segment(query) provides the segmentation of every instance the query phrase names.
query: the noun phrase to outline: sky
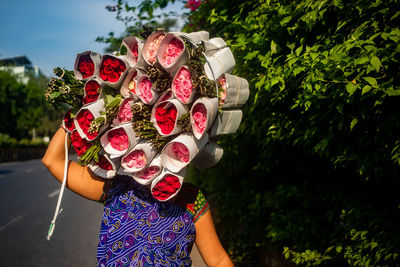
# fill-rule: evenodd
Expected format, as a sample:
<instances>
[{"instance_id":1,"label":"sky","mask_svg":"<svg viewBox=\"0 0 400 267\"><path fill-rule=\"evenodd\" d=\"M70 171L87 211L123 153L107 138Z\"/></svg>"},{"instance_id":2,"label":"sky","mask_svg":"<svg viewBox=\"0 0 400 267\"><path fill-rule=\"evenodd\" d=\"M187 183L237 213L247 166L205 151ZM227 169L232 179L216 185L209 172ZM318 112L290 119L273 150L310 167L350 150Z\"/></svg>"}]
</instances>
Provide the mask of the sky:
<instances>
[{"instance_id":1,"label":"sky","mask_svg":"<svg viewBox=\"0 0 400 267\"><path fill-rule=\"evenodd\" d=\"M103 54L105 45L94 40L99 36L105 36L112 31L118 36L125 30L124 22L117 21L115 14L106 10L105 6L117 3L111 0L43 0L39 1L31 0L12 0L10 1L2 1L0 8L0 59L25 55L31 61L34 66L38 66L43 73L48 76L52 76L52 69L57 66L72 69L77 53L90 50ZM183 10L182 4L179 0L169 9L177 11ZM133 0L131 4L141 2Z\"/></svg>"}]
</instances>

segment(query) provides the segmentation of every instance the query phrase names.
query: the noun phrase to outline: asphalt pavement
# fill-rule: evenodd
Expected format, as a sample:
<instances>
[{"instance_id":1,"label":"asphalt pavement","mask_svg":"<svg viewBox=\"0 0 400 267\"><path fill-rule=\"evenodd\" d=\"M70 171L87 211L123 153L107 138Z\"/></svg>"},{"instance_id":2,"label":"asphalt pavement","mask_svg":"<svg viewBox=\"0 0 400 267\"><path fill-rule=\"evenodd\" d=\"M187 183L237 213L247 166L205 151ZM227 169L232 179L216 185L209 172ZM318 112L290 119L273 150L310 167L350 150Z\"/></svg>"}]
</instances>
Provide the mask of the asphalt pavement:
<instances>
[{"instance_id":1,"label":"asphalt pavement","mask_svg":"<svg viewBox=\"0 0 400 267\"><path fill-rule=\"evenodd\" d=\"M60 184L51 175L38 159L18 162L0 163L0 266L20 266L39 267L56 266L60 267L67 266L96 266L96 252L103 205L83 198L66 189L61 206L63 210L57 219L55 230L50 242L46 240L48 228L53 217L60 188ZM205 266L198 254L195 247L192 253L194 267Z\"/></svg>"}]
</instances>

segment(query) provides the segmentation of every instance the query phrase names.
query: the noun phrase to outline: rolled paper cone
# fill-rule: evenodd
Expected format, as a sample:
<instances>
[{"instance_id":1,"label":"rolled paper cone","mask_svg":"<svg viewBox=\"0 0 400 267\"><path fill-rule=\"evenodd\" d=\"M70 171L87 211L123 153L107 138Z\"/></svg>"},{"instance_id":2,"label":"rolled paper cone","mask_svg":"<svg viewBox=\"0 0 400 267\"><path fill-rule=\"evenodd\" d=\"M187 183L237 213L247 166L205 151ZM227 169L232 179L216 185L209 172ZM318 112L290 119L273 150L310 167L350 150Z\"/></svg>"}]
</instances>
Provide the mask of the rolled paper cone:
<instances>
[{"instance_id":1,"label":"rolled paper cone","mask_svg":"<svg viewBox=\"0 0 400 267\"><path fill-rule=\"evenodd\" d=\"M146 100L144 96L142 94L140 90L140 85L143 80L147 78L147 79L151 80L150 79L147 75L141 75L143 76L138 76L136 89L136 93L138 97L144 104L149 105L154 105L154 102L155 104L159 97L159 96L158 92L153 88L153 84L150 90L152 95L152 97L150 101L146 102Z\"/></svg>"},{"instance_id":2,"label":"rolled paper cone","mask_svg":"<svg viewBox=\"0 0 400 267\"><path fill-rule=\"evenodd\" d=\"M204 148L200 150L197 156L193 159L192 164L196 168L201 170L209 168L213 166L219 162L222 157L223 153L223 148L215 143L216 142L208 142L210 143L206 144Z\"/></svg>"},{"instance_id":3,"label":"rolled paper cone","mask_svg":"<svg viewBox=\"0 0 400 267\"><path fill-rule=\"evenodd\" d=\"M94 81L100 86L99 91L99 95L95 101L85 104L82 106L86 106L96 101L101 98L104 99L103 90L104 83L100 79L96 77L97 78L93 78L89 79L85 82L84 89L84 99L86 98L87 94L86 87L89 82Z\"/></svg>"},{"instance_id":4,"label":"rolled paper cone","mask_svg":"<svg viewBox=\"0 0 400 267\"><path fill-rule=\"evenodd\" d=\"M223 109L240 107L245 104L249 97L249 84L247 80L243 78L233 75L226 73L223 75L225 76L226 84L226 97L224 102L222 105Z\"/></svg>"},{"instance_id":5,"label":"rolled paper cone","mask_svg":"<svg viewBox=\"0 0 400 267\"><path fill-rule=\"evenodd\" d=\"M180 66L185 64L189 58L189 54L184 42L180 37L171 33L168 33L162 41L159 47L159 49L157 55L157 59L162 68L166 70L173 77L176 72ZM172 64L168 65L164 64L163 62L163 58L167 47L171 42L174 39L176 39L183 44L183 49L179 56L178 56Z\"/></svg>"},{"instance_id":6,"label":"rolled paper cone","mask_svg":"<svg viewBox=\"0 0 400 267\"><path fill-rule=\"evenodd\" d=\"M142 53L140 54L141 58L141 64L137 64L137 68L138 67L145 69L147 66L152 65L155 63L156 63L157 59L154 63L151 63L147 60L149 60L147 53L147 49L148 51L149 47L153 40L161 35L167 35L163 32L154 32L146 40L142 49Z\"/></svg>"},{"instance_id":7,"label":"rolled paper cone","mask_svg":"<svg viewBox=\"0 0 400 267\"><path fill-rule=\"evenodd\" d=\"M136 182L137 181L139 184L146 185L150 184L162 171L163 169L163 167L161 163L161 156L159 153L157 156L153 158L153 159L144 170L148 168L155 167L159 169L159 171L154 174L150 179L145 179L141 178L141 173L142 175L143 170L139 172L134 172L132 175L132 176Z\"/></svg>"},{"instance_id":8,"label":"rolled paper cone","mask_svg":"<svg viewBox=\"0 0 400 267\"><path fill-rule=\"evenodd\" d=\"M132 67L134 67L139 63L139 65L144 65L139 62L137 61L143 60L140 56L142 52L143 44L143 40L137 37L131 36L123 39L122 42L121 47L123 44L127 50L126 60L127 60ZM133 54L133 50L132 52L133 47L137 44L138 48L138 55L136 58Z\"/></svg>"},{"instance_id":9,"label":"rolled paper cone","mask_svg":"<svg viewBox=\"0 0 400 267\"><path fill-rule=\"evenodd\" d=\"M205 134L202 139L199 140L195 139L193 135L188 133L183 133L178 136L174 139L165 145L161 153L162 165L169 170L173 172L178 172L188 165L208 141L208 134ZM179 160L175 153L173 151L173 143L180 143L184 145L188 149L189 157L187 162Z\"/></svg>"},{"instance_id":10,"label":"rolled paper cone","mask_svg":"<svg viewBox=\"0 0 400 267\"><path fill-rule=\"evenodd\" d=\"M171 89L168 89L160 96L155 104L156 105L160 103L174 98L174 97L173 93Z\"/></svg>"},{"instance_id":11,"label":"rolled paper cone","mask_svg":"<svg viewBox=\"0 0 400 267\"><path fill-rule=\"evenodd\" d=\"M77 131L81 137L87 140L91 141L97 138L108 126L109 125L104 125L100 128L98 133L96 137L94 138L90 138L84 133L79 124L77 118L78 118L78 114L84 110L87 110L91 112L94 118L94 120L99 117L100 117L102 112L104 112L105 109L104 104L104 99L100 98L98 100L83 107L75 114L74 120L74 124Z\"/></svg>"},{"instance_id":12,"label":"rolled paper cone","mask_svg":"<svg viewBox=\"0 0 400 267\"><path fill-rule=\"evenodd\" d=\"M214 80L215 81L224 73L230 73L233 69L235 65L235 60L233 55L230 49L226 47L219 50L217 52L210 56L205 56L206 60L206 62L204 65L204 69L207 76L210 80Z\"/></svg>"},{"instance_id":13,"label":"rolled paper cone","mask_svg":"<svg viewBox=\"0 0 400 267\"><path fill-rule=\"evenodd\" d=\"M110 129L103 134L100 139L100 142L106 153L110 154L110 158L120 157L121 156L125 154L129 149L133 147L138 143L138 139L132 127L132 123L128 123L119 126L113 127L115 128ZM123 150L118 150L112 147L110 143L108 138L108 134L113 130L117 129L122 127L125 131L128 137L129 144L128 148L127 148Z\"/></svg>"},{"instance_id":14,"label":"rolled paper cone","mask_svg":"<svg viewBox=\"0 0 400 267\"><path fill-rule=\"evenodd\" d=\"M185 37L189 39L192 43L196 44L200 44L203 41L208 41L209 39L209 32L205 31L200 31L196 32L189 33L179 32L170 32L178 36L185 38Z\"/></svg>"},{"instance_id":15,"label":"rolled paper cone","mask_svg":"<svg viewBox=\"0 0 400 267\"><path fill-rule=\"evenodd\" d=\"M111 159L107 154L103 154L103 155L111 165L112 166L112 170L106 170L100 167L93 161L91 161L88 165L92 172L98 176L105 179L111 179L115 177L120 167L120 160L118 159Z\"/></svg>"},{"instance_id":16,"label":"rolled paper cone","mask_svg":"<svg viewBox=\"0 0 400 267\"><path fill-rule=\"evenodd\" d=\"M171 85L171 88L174 94L175 98L179 99L177 97L176 90L177 90L175 86L175 80L177 79L179 72L180 74L181 69L185 69L189 71L190 72L188 67L185 65L182 66L181 65L175 74ZM182 103L186 104L190 104L195 98L196 94L195 90L192 85L192 90L191 94L187 100L186 102L180 100Z\"/></svg>"},{"instance_id":17,"label":"rolled paper cone","mask_svg":"<svg viewBox=\"0 0 400 267\"><path fill-rule=\"evenodd\" d=\"M226 43L222 38L218 37L214 38L213 38L207 41L203 41L202 43L203 43L206 56L211 56L213 55L220 50L224 48L227 48L227 44Z\"/></svg>"},{"instance_id":18,"label":"rolled paper cone","mask_svg":"<svg viewBox=\"0 0 400 267\"><path fill-rule=\"evenodd\" d=\"M226 134L232 134L236 132L240 124L242 117L242 111L240 110L229 110L227 111L223 110L217 117L210 131L210 138L221 135Z\"/></svg>"},{"instance_id":19,"label":"rolled paper cone","mask_svg":"<svg viewBox=\"0 0 400 267\"><path fill-rule=\"evenodd\" d=\"M114 89L119 89L123 82L125 77L128 72L130 68L130 64L128 62L125 57L121 56L117 56L106 54L108 55L103 55L103 56L99 65L99 70L98 75L101 80L107 85ZM125 67L125 69L120 75L118 81L114 82L112 82L105 80L102 79L100 74L102 65L105 60L106 59L111 57L120 60Z\"/></svg>"},{"instance_id":20,"label":"rolled paper cone","mask_svg":"<svg viewBox=\"0 0 400 267\"><path fill-rule=\"evenodd\" d=\"M160 175L159 175L152 181L150 189L153 196L153 197L159 201L165 201L169 200L178 194L178 193L182 187L184 179L185 173L186 173L186 169L182 169L181 172L175 173L168 171L170 170L164 169L163 170ZM158 183L159 183L168 176L172 176L177 177L180 184L179 188L178 188L171 194L167 197L163 199L157 198L154 193L153 191Z\"/></svg>"},{"instance_id":21,"label":"rolled paper cone","mask_svg":"<svg viewBox=\"0 0 400 267\"><path fill-rule=\"evenodd\" d=\"M190 113L190 122L192 126L194 136L199 140L211 127L212 126L214 121L218 114L218 98L211 98L204 97L197 99L193 104ZM195 121L193 117L193 111L194 107L199 104L203 104L206 109L207 113L207 119L205 128L203 132L201 133L195 130L194 123L195 125Z\"/></svg>"},{"instance_id":22,"label":"rolled paper cone","mask_svg":"<svg viewBox=\"0 0 400 267\"><path fill-rule=\"evenodd\" d=\"M128 72L125 77L120 90L121 95L126 98L132 97L137 99L137 97L136 93L133 92L136 91L137 86L135 78L137 77L138 73L137 69L136 68L132 68L128 70ZM131 82L135 83L134 84L134 88L131 88L132 86Z\"/></svg>"},{"instance_id":23,"label":"rolled paper cone","mask_svg":"<svg viewBox=\"0 0 400 267\"><path fill-rule=\"evenodd\" d=\"M177 121L180 117L188 112L188 108L187 105L182 104L179 100L175 99L171 99L158 103L153 106L151 117L151 121L152 121L159 134L163 136L169 136L180 132L180 128L177 124ZM170 104L171 105L174 105L177 110L177 116L176 118L174 127L172 131L168 134L166 134L162 133L161 128L158 126L157 121L155 116L156 110L159 105L163 104L166 103L168 104L163 108L168 108Z\"/></svg>"},{"instance_id":24,"label":"rolled paper cone","mask_svg":"<svg viewBox=\"0 0 400 267\"><path fill-rule=\"evenodd\" d=\"M120 103L120 107L119 105L117 116L113 119L112 127L115 127L122 124L131 123L132 120L128 121L120 121L119 117L120 111L121 113L121 108L124 106L127 101L129 101L129 102L131 109L134 103L135 103L135 99L131 97L123 99Z\"/></svg>"},{"instance_id":25,"label":"rolled paper cone","mask_svg":"<svg viewBox=\"0 0 400 267\"><path fill-rule=\"evenodd\" d=\"M131 173L140 171L146 168L152 160L157 153L157 151L150 142L146 141L142 141L133 147L122 157L121 161L121 165L125 170L125 172L127 172ZM126 159L129 155L135 151L139 151L139 150L143 151L146 157L146 164L143 166L139 168L132 167L132 168L127 165Z\"/></svg>"},{"instance_id":26,"label":"rolled paper cone","mask_svg":"<svg viewBox=\"0 0 400 267\"><path fill-rule=\"evenodd\" d=\"M92 51L84 51L86 52L78 53L74 64L74 72L76 79L81 80L85 80L98 76L99 65L101 60L101 55ZM78 70L79 60L81 56L86 56L88 54L94 63L94 74L89 77L83 78L83 77L80 71Z\"/></svg>"}]
</instances>

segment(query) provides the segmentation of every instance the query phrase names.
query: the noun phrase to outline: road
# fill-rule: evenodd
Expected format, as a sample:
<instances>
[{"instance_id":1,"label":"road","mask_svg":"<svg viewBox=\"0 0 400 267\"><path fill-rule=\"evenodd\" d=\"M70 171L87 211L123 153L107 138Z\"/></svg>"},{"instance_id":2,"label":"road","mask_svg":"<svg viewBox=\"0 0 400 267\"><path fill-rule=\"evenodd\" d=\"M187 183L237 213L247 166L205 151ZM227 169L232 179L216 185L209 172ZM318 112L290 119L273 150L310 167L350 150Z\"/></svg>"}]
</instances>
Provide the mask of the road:
<instances>
[{"instance_id":1,"label":"road","mask_svg":"<svg viewBox=\"0 0 400 267\"><path fill-rule=\"evenodd\" d=\"M49 242L45 239L56 205L60 184L52 177L38 159L28 161L5 163L0 163L0 266L26 266L33 267L38 266L42 267L51 266L96 266L96 253L100 223L103 208L101 204L87 200L73 193L66 188L61 206L64 211L58 216L54 234ZM197 267L204 266L194 249L193 256L193 266Z\"/></svg>"}]
</instances>

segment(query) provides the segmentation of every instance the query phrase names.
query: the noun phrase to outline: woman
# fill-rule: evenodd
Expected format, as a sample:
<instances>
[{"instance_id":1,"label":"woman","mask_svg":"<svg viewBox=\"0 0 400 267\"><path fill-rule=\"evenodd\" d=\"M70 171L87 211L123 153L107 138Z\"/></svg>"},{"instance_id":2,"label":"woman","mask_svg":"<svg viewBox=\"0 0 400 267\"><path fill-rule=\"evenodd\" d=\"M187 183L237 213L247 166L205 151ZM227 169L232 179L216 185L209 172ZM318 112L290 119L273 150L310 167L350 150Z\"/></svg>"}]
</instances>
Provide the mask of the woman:
<instances>
[{"instance_id":1,"label":"woman","mask_svg":"<svg viewBox=\"0 0 400 267\"><path fill-rule=\"evenodd\" d=\"M76 193L90 200L104 202L105 206L100 233L98 249L98 266L191 266L191 261L189 256L194 241L205 263L209 266L233 266L232 262L222 246L217 236L208 206L199 190L189 185L184 185L179 193L172 201L160 202L151 197L149 188L140 185L127 176L118 176L112 180L104 180L94 175L87 166L83 167L70 160L68 167L67 187ZM57 180L62 182L64 170L65 152L65 130L61 127L53 137L42 160L43 163Z\"/></svg>"}]
</instances>

